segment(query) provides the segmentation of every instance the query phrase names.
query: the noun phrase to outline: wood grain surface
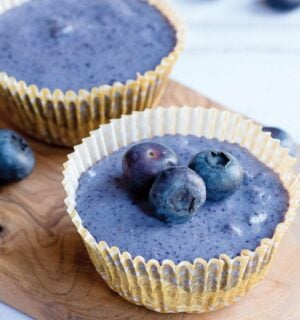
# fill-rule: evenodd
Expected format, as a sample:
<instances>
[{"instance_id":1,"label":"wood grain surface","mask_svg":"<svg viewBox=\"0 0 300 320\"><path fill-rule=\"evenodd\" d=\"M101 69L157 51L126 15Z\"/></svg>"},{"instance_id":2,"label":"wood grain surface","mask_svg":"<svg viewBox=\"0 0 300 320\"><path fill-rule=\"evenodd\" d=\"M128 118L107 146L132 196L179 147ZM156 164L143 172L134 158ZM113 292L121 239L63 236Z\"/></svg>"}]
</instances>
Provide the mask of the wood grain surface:
<instances>
[{"instance_id":1,"label":"wood grain surface","mask_svg":"<svg viewBox=\"0 0 300 320\"><path fill-rule=\"evenodd\" d=\"M219 311L207 314L184 314L162 315L128 303L107 287L95 270L91 263L81 240L65 211L63 200L65 196L61 183L62 177L62 165L71 149L51 147L29 139L37 158L37 165L32 175L22 182L0 188L0 299L18 309L37 319L67 319L71 320L96 319L120 320L125 319L135 320L139 319L206 320L249 319L296 320L300 319L300 306L299 302L300 292L300 219L298 218L285 237L269 274L263 282L242 300L234 305ZM170 82L161 104L166 105L179 105L186 104L210 107L215 105L212 101L174 82ZM0 119L0 127L8 127L6 123Z\"/></svg>"}]
</instances>

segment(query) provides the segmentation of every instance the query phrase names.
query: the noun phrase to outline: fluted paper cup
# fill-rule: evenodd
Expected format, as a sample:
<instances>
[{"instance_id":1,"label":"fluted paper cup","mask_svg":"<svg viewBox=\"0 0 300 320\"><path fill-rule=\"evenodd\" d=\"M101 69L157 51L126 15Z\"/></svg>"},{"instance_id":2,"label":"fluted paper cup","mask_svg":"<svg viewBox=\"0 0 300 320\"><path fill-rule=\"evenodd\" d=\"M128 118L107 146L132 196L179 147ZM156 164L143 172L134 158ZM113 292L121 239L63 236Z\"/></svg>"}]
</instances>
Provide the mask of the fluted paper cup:
<instances>
[{"instance_id":1,"label":"fluted paper cup","mask_svg":"<svg viewBox=\"0 0 300 320\"><path fill-rule=\"evenodd\" d=\"M161 0L145 0L158 9L167 19L174 28L177 42L172 52L161 60L161 62L154 70L150 70L133 80L129 80L125 83L116 82L112 85L103 85L93 88L89 91L83 89L76 93L72 91L64 92L58 88L53 91L46 88L39 88L33 84L27 84L21 79L16 80L13 76L6 74L4 70L0 70L0 110L7 115L9 120L21 130L33 137L48 143L64 146L72 146L79 142L93 130L99 127L99 124L107 123L110 119L118 118L123 114L129 114L136 110L138 111L156 106L166 86L171 70L183 48L184 38L184 27L172 8ZM25 0L0 0L0 14L13 7L27 1ZM49 68L54 67L49 64Z\"/></svg>"},{"instance_id":2,"label":"fluted paper cup","mask_svg":"<svg viewBox=\"0 0 300 320\"><path fill-rule=\"evenodd\" d=\"M219 309L229 305L241 298L253 287L264 278L283 235L296 214L296 210L299 204L300 194L300 177L296 175L293 168L297 160L288 155L288 150L281 147L278 140L272 139L269 133L262 132L261 127L252 121L231 112L213 109L181 107L160 108L139 112L135 112L130 116L125 116L106 125L95 131L79 145L75 147L75 151L69 155L65 167L63 184L67 194L66 203L69 215L83 240L91 259L97 270L110 288L132 303L144 306L155 311L167 313L174 312L206 312ZM161 263L154 259L147 261L141 256L132 257L130 252L122 252L116 247L112 247L104 241L97 243L95 239L83 225L80 216L76 210L76 193L79 177L91 166L96 162L116 150L133 142L167 134L176 134L202 136L237 143L248 150L258 159L276 172L280 178L289 195L289 206L285 216L285 220L277 226L272 238L262 239L260 245L254 251L243 250L240 255L232 258L225 254L221 254L218 259L205 260L200 257L191 262L183 261L176 263L170 260L165 260Z\"/></svg>"}]
</instances>

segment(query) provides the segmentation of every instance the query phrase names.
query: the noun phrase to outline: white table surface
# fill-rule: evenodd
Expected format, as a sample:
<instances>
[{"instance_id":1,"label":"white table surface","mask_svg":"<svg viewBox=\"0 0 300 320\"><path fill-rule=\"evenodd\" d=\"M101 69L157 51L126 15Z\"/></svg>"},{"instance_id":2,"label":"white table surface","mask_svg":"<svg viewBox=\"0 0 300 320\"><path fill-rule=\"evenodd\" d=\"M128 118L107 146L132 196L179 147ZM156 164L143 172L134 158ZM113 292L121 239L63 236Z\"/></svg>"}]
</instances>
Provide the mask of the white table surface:
<instances>
[{"instance_id":1,"label":"white table surface","mask_svg":"<svg viewBox=\"0 0 300 320\"><path fill-rule=\"evenodd\" d=\"M264 6L261 0L170 0L178 10L185 21L188 29L186 50L179 60L172 75L177 80L231 108L266 124L282 127L291 133L295 140L300 141L300 10L282 14L271 10ZM0 302L0 320L28 320L26 316Z\"/></svg>"},{"instance_id":2,"label":"white table surface","mask_svg":"<svg viewBox=\"0 0 300 320\"><path fill-rule=\"evenodd\" d=\"M262 123L281 127L289 132L300 143L300 127L299 123L300 111L300 9L287 13L278 13L263 5L263 0L172 0L185 20L188 27L187 42L186 50L179 60L173 73L173 77L230 108L256 119Z\"/></svg>"}]
</instances>

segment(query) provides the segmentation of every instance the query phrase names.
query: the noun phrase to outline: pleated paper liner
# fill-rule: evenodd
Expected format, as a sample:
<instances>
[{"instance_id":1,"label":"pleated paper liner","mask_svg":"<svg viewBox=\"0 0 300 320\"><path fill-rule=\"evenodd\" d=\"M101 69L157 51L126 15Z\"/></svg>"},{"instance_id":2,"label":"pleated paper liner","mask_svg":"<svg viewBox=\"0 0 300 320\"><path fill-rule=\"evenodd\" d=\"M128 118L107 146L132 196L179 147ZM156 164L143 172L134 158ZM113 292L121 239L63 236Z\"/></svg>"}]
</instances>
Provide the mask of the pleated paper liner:
<instances>
[{"instance_id":1,"label":"pleated paper liner","mask_svg":"<svg viewBox=\"0 0 300 320\"><path fill-rule=\"evenodd\" d=\"M292 170L296 160L288 155L288 150L282 148L277 140L272 139L269 133L262 132L261 127L252 121L233 113L211 109L184 107L180 108L176 107L164 108L151 109L141 112L135 112L130 116L125 116L106 125L95 131L79 145L75 149L65 164L64 179L63 184L67 194L66 202L68 212L84 242L93 263L110 288L132 303L138 304L159 312L206 312L222 308L231 304L243 296L253 287L263 279L270 266L275 251L290 223L295 217L300 198L300 177ZM121 147L145 138L175 133L186 135L190 134L201 137L214 138L240 144L247 149L262 162L279 174L281 180L288 192L290 199L284 222L278 225L272 239L263 239L260 246L254 251L245 250L232 259L225 254L220 255L219 259L204 260L200 257L192 263L184 261L177 264L169 260L164 260L161 264L156 260L145 261L142 256L132 257L129 252L122 252L116 247L111 247L104 241L97 243L88 230L83 227L81 219L76 209L75 195L80 175L97 161Z\"/></svg>"},{"instance_id":2,"label":"pleated paper liner","mask_svg":"<svg viewBox=\"0 0 300 320\"><path fill-rule=\"evenodd\" d=\"M160 0L145 0L158 9L168 20L176 31L177 42L175 48L167 57L163 58L161 62L155 69L138 76L136 80L129 80L124 84L117 82L112 85L103 85L90 91L81 90L77 93L69 90L65 93L58 89L53 92L46 88L40 89L35 85L29 85L22 81L18 81L4 72L0 72L0 106L0 110L6 114L8 119L20 129L33 137L48 143L64 146L72 146L78 143L93 130L98 128L100 124L107 123L110 119L118 118L123 114L129 114L133 112L156 106L166 86L170 72L179 55L183 48L184 38L184 28L174 11L164 2ZM9 9L26 1L22 0L0 0L0 14ZM54 67L49 64L49 68Z\"/></svg>"}]
</instances>

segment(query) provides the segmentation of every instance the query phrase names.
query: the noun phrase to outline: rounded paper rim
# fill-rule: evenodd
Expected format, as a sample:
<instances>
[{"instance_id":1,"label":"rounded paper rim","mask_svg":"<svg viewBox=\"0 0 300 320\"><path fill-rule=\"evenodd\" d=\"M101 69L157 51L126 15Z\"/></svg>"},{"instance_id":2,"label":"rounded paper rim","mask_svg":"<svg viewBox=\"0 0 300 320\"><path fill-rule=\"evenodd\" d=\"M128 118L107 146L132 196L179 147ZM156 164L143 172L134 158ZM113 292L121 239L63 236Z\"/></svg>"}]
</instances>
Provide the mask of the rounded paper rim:
<instances>
[{"instance_id":1,"label":"rounded paper rim","mask_svg":"<svg viewBox=\"0 0 300 320\"><path fill-rule=\"evenodd\" d=\"M67 173L69 169L71 156L75 154L77 150L81 145L85 145L89 139L91 139L96 131L100 130L104 127L113 127L114 122L121 121L126 118L134 117L135 114L139 114L146 111L136 111L131 115L124 115L119 119L113 119L107 124L100 126L98 129L91 131L90 135L82 140L82 143L74 147L74 151L68 155L68 160L63 164L64 168L63 173L64 178L62 183L67 195L64 202L67 206L67 211L71 218L73 223L76 227L78 232L88 245L95 248L101 252L108 251L111 256L119 255L121 261L131 260L134 264L141 263L150 268L154 264L157 268L162 268L166 265L178 270L183 266L192 271L195 266L199 263L206 266L218 264L222 266L226 262L231 265L239 261L247 260L254 256L278 246L280 240L287 230L290 224L294 219L300 204L300 174L297 174L293 169L296 163L297 159L289 155L289 150L280 146L279 140L272 138L270 133L261 131L262 127L252 120L233 112L227 110L221 111L215 108L209 108L210 111L218 113L226 113L233 116L237 116L241 119L248 121L248 126L255 126L267 140L267 142L274 141L277 149L282 151L285 155L289 162L288 167L292 170L293 180L289 189L285 188L289 195L289 206L285 214L285 218L283 222L279 223L276 227L272 238L264 238L260 241L260 245L254 250L243 249L240 254L232 258L225 254L220 254L218 258L212 258L208 260L199 257L193 260L193 262L185 260L176 263L170 259L165 259L160 262L156 259L152 259L146 260L140 255L134 257L127 251L122 251L116 246L109 246L106 241L97 242L88 230L82 224L80 216L74 205L70 204L69 193L67 183ZM197 108L204 110L208 110L207 108L199 106L195 107L184 106L180 107L174 106L168 107L158 107L152 110L148 108L147 112L154 112L160 109L189 109L193 110ZM279 173L277 172L282 183L284 185ZM243 146L250 152L251 152L247 147ZM98 161L102 159L101 156ZM73 199L75 204L75 199Z\"/></svg>"},{"instance_id":2,"label":"rounded paper rim","mask_svg":"<svg viewBox=\"0 0 300 320\"><path fill-rule=\"evenodd\" d=\"M152 6L156 8L168 21L173 28L176 36L176 43L172 51L167 56L163 57L158 65L153 70L149 70L142 74L138 73L136 79L129 79L123 83L116 81L112 85L104 84L97 87L94 87L89 90L85 89L80 89L76 92L73 90L69 90L63 91L59 88L52 90L45 88L40 88L34 84L28 84L23 80L19 80L3 71L0 70L0 85L5 88L9 88L13 92L28 92L42 99L61 100L83 100L90 94L97 94L98 92L102 92L114 90L121 90L129 86L140 83L145 80L155 78L158 74L163 74L165 70L176 61L178 57L183 50L185 41L185 28L183 23L174 10L165 0L142 0L147 2ZM12 2L10 9L17 5L14 0L8 0ZM21 4L27 1L20 1Z\"/></svg>"}]
</instances>

